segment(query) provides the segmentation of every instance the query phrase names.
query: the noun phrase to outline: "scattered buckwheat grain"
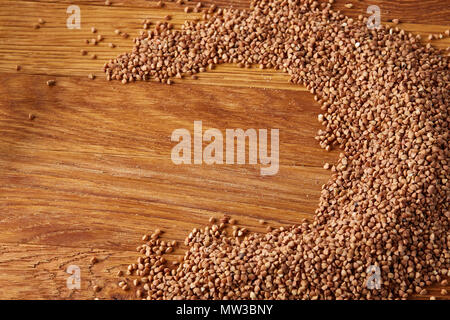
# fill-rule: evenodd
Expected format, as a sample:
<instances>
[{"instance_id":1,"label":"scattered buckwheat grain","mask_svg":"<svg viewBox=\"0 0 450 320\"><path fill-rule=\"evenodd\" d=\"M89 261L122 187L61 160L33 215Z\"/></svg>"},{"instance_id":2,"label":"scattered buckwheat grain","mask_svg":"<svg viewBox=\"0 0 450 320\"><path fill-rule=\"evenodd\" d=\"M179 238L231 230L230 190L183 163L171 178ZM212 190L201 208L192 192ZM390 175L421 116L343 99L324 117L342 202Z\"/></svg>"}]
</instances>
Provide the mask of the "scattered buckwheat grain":
<instances>
[{"instance_id":1,"label":"scattered buckwheat grain","mask_svg":"<svg viewBox=\"0 0 450 320\"><path fill-rule=\"evenodd\" d=\"M319 145L329 152L338 146L342 151L337 164L332 166L333 175L322 188L319 204L313 222L273 229L268 226L266 234L255 234L236 227L229 236L224 222L192 230L184 241L188 249L178 264L168 264L164 256L168 247L157 234L138 248L141 260L127 269L129 277L147 277L148 283L138 285L144 299L405 299L413 293L427 294L425 286L450 275L449 230L449 125L450 85L449 58L429 43L425 46L420 43L420 38L397 28L382 26L378 29L367 29L366 18L352 19L331 9L331 4L308 0L252 0L250 10L218 9L205 20L183 23L181 30L174 30L165 22L145 31L134 40L134 49L107 62L104 67L107 79L128 82L153 79L165 83L172 77L192 76L211 65L226 63L254 65L281 70L289 74L291 83L304 85L321 105L323 127L316 136ZM368 276L375 267L380 269L382 285L379 290L367 287Z\"/></svg>"}]
</instances>

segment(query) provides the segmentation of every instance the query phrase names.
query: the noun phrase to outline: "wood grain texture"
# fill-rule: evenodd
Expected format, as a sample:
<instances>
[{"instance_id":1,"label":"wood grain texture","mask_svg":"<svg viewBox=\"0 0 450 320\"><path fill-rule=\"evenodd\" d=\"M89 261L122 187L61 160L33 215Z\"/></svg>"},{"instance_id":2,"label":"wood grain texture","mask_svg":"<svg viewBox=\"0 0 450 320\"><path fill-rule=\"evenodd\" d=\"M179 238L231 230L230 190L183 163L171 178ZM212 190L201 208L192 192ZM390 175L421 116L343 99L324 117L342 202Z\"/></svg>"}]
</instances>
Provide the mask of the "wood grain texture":
<instances>
[{"instance_id":1,"label":"wood grain texture","mask_svg":"<svg viewBox=\"0 0 450 320\"><path fill-rule=\"evenodd\" d=\"M320 127L317 121L319 106L305 88L289 84L287 75L274 70L242 69L232 65L223 65L200 75L198 80L178 80L173 87L152 82L127 85L104 80L101 70L104 61L132 48L132 37L138 33L142 19L160 20L169 13L175 26L199 15L184 13L179 6L169 2L163 9L156 8L155 1L114 1L111 7L103 6L104 1L32 1L4 0L0 3L0 160L0 299L67 299L124 298L115 287L115 271L136 259L135 248L143 234L157 228L165 229L164 239L182 240L192 228L205 225L210 216L231 215L242 225L257 233L265 229L257 221L263 218L273 226L299 223L303 218L311 219L317 206L321 187L329 178L331 173L321 168L325 162L334 163L340 151L324 152L313 137ZM280 170L276 176L261 177L259 165L174 165L170 159L172 130L184 127L192 132L194 120L202 120L204 129L216 128L224 132L228 128L278 128L280 132ZM420 34L439 33L449 28L450 3L446 1L370 1L380 6L384 23L399 17L405 30ZM65 26L68 4L80 4L82 16L82 30L68 30ZM350 16L366 15L367 1L335 1L337 7ZM66 288L67 268L71 263L81 267L82 289L73 291ZM83 44L85 40L95 36L89 31L94 25L106 39L97 46ZM243 9L248 8L249 1L203 1ZM449 47L450 42L448 38L431 42L441 48ZM116 27L130 34L129 40L113 34ZM98 55L96 61L80 54L81 48ZM439 294L441 286L434 286L428 294L443 298ZM32 28L40 17L47 23L38 30ZM94 283L106 288L96 295L92 289ZM98 256L101 262L93 266L88 262L92 256ZM57 80L55 88L46 86L47 79ZM100 76L95 81L87 80L88 72ZM342 6L352 2L356 8L349 10ZM111 41L118 47L112 50L106 45ZM32 122L28 118L29 113L37 116ZM18 72L14 69L18 64L23 68ZM174 255L183 253L183 245Z\"/></svg>"},{"instance_id":2,"label":"wood grain texture","mask_svg":"<svg viewBox=\"0 0 450 320\"><path fill-rule=\"evenodd\" d=\"M5 0L0 2L0 71L13 72L16 64L23 66L22 73L62 76L80 76L85 77L91 72L102 75L101 70L104 62L132 48L132 37L137 35L142 27L142 20L148 18L153 22L160 21L169 13L172 17L171 21L177 29L186 20L198 19L201 14L184 14L183 8L173 3L169 3L163 8L155 8L155 1L130 0L116 3L110 7L102 6L103 1L84 1L76 2L81 8L81 30L69 30L66 26L67 15L66 10L71 1L32 1ZM425 1L397 1L395 5L388 1L373 1L369 3L380 5L382 21L387 21L398 17L403 23L399 26L408 31L425 35L442 32L448 29L450 9L450 1L429 0ZM292 86L288 84L289 77L281 72L240 69L235 66L221 66L214 71L202 74L195 84L202 84L286 89L291 90L305 90L300 86ZM346 10L342 5L350 1L336 1L336 8L343 8L343 13L356 17L360 14L366 15L367 3L354 0L355 8ZM94 25L106 39L97 45L86 45L83 41L97 37L89 31ZM445 48L450 46L450 38L432 41L436 47ZM232 6L239 8L248 8L249 1L233 1ZM39 18L46 19L46 24L38 30L33 29ZM124 39L113 32L117 29L130 34L130 39ZM87 50L90 54L83 57L80 53L81 48ZM113 49L107 47L110 41L118 46ZM98 57L95 61L89 57L94 53ZM194 80L184 80L185 84Z\"/></svg>"}]
</instances>

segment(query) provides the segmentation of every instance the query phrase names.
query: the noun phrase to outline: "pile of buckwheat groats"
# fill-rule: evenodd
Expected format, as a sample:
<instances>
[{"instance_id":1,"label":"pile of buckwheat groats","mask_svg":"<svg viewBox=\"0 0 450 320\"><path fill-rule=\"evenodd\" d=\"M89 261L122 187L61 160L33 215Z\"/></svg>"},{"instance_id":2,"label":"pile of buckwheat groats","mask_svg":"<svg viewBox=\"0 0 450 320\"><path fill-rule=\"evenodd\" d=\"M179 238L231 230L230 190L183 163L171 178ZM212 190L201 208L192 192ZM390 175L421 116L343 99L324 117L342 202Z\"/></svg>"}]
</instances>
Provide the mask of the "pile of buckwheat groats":
<instances>
[{"instance_id":1,"label":"pile of buckwheat groats","mask_svg":"<svg viewBox=\"0 0 450 320\"><path fill-rule=\"evenodd\" d=\"M449 60L440 50L420 44L420 38L400 30L382 26L378 29L368 29L365 18L352 19L330 9L331 4L308 0L254 0L250 10L210 10L203 22L185 22L180 31L172 30L167 23L160 23L152 30L145 31L135 41L133 52L121 55L104 66L107 78L125 82L152 79L167 83L171 77L191 76L219 63L237 63L244 67L257 64L262 68L275 68L290 73L292 83L305 85L320 103L323 114L318 117L325 129L318 132L317 140L326 150L338 145L343 150L329 182L323 186L319 205L313 222L277 229L266 234L227 235L225 229L226 221L192 232L185 241L189 248L180 262L170 266L162 255L173 250L175 243L159 239L159 232L143 239L145 243L138 248L142 256L128 268L128 276L137 276L134 282L137 298L158 299L389 299L405 298L414 293L426 294L424 287L434 282L444 281L450 275L449 188ZM369 289L367 268L378 265L381 272L381 289ZM130 289L127 279L119 285L124 289Z\"/></svg>"}]
</instances>

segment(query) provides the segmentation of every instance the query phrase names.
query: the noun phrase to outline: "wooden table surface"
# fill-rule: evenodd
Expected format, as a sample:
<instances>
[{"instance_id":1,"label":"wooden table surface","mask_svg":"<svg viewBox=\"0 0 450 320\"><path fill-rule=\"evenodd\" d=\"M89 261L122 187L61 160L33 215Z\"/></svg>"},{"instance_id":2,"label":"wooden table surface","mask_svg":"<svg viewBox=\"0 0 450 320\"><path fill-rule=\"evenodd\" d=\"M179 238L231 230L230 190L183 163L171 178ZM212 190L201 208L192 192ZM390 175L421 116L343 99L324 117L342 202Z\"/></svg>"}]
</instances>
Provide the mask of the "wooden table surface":
<instances>
[{"instance_id":1,"label":"wooden table surface","mask_svg":"<svg viewBox=\"0 0 450 320\"><path fill-rule=\"evenodd\" d=\"M42 0L38 1L0 0L0 299L66 299L119 298L124 295L117 291L115 273L137 258L136 248L142 235L158 228L165 230L164 238L182 241L192 228L205 226L211 216L230 215L252 231L264 231L258 220L263 219L273 226L296 224L304 218L311 219L317 206L321 187L330 177L330 172L322 168L325 162L334 163L340 150L326 152L320 148L314 137L320 126L316 118L321 109L304 87L288 84L288 75L273 70L241 69L232 65L223 65L200 75L198 80L178 80L171 86L151 82L122 85L119 81L107 82L102 71L105 61L132 49L132 38L138 34L145 17L155 22L170 14L176 29L186 20L198 18L199 14L187 14L174 2L157 9L155 1L131 0L112 0L113 6L105 6L103 1ZM260 165L174 165L171 160L171 132L177 128L186 128L192 132L194 120L203 120L203 129L216 128L224 132L228 128L278 128L280 132L280 170L275 176L260 176ZM443 32L449 28L450 0L399 1L337 1L334 6L350 16L366 15L367 5L379 5L383 24L398 17L402 29L424 35ZM81 10L81 30L70 30L66 28L67 6L77 3ZM66 286L68 265L78 265L81 271L81 290L69 290ZM249 0L216 0L203 2L223 7L248 8ZM96 27L105 40L97 45L86 45L84 40L94 38L90 27ZM429 291L428 297L450 298L440 295L441 286L435 285ZM450 38L431 41L434 46L445 48L450 45ZM130 33L128 40L114 34L115 28ZM40 17L47 22L39 29L32 28ZM105 288L98 294L91 289L96 284ZM58 81L53 88L45 84L50 78ZM89 262L94 255L101 261L93 266ZM345 3L354 3L354 9L343 8ZM88 79L89 72L98 76L94 81ZM173 256L184 254L182 245ZM89 52L87 56L80 55L81 48ZM108 42L116 43L116 48L109 48ZM35 120L29 120L29 114L35 115ZM16 64L23 68L16 72Z\"/></svg>"}]
</instances>

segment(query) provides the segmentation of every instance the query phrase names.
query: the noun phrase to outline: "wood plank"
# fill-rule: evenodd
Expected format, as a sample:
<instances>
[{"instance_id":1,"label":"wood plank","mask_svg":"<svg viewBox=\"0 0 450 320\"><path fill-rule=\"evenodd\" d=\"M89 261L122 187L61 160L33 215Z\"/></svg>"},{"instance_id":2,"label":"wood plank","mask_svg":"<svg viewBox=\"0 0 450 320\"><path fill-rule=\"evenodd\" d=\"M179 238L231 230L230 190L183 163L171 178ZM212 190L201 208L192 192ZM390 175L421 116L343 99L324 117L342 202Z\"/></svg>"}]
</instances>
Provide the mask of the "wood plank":
<instances>
[{"instance_id":1,"label":"wood plank","mask_svg":"<svg viewBox=\"0 0 450 320\"><path fill-rule=\"evenodd\" d=\"M92 246L96 248L109 248L112 242L119 249L130 249L136 247L135 243L143 234L158 227L162 227L177 240L182 240L194 227L207 224L209 217L227 213L239 219L241 224L260 231L264 229L258 225L258 219L265 219L276 225L282 225L300 223L301 219L311 217L318 204L320 188L329 178L329 172L319 168L292 166L282 166L280 173L272 177L261 177L258 170L241 166L231 166L222 168L208 167L178 166L163 158L112 156L102 154L59 152L23 148L12 152L1 148L0 165L4 171L0 178L2 189L0 198L2 217L0 228L0 242L10 242L61 245Z\"/></svg>"},{"instance_id":2,"label":"wood plank","mask_svg":"<svg viewBox=\"0 0 450 320\"><path fill-rule=\"evenodd\" d=\"M85 248L67 248L59 246L28 245L16 244L12 245L0 243L0 296L4 299L93 299L97 296L107 296L113 298L117 297L122 299L127 297L126 293L121 292L118 294L116 275L117 271L125 268L124 261L131 261L136 259L136 252L124 251L114 251ZM71 276L67 271L69 266L78 266L80 270L80 289L71 289L67 287L67 279ZM92 288L96 284L103 288L102 292L96 294ZM92 266L90 260L94 255L100 261Z\"/></svg>"}]
</instances>

